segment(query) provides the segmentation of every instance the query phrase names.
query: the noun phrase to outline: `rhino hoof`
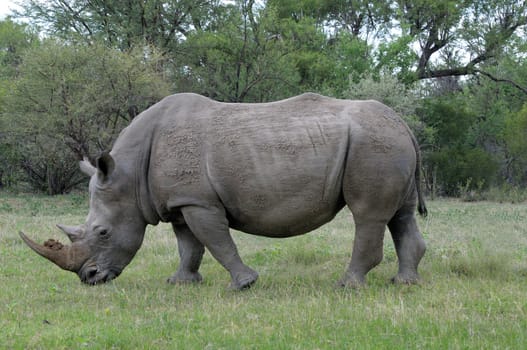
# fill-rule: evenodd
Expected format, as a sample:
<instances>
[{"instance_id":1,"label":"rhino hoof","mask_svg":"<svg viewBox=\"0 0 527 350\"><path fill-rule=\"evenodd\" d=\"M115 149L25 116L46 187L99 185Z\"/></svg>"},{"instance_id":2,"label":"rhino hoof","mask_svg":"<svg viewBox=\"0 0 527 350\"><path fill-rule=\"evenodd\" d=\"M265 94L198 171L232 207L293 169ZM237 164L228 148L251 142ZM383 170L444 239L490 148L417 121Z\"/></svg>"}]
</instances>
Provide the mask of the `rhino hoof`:
<instances>
[{"instance_id":1,"label":"rhino hoof","mask_svg":"<svg viewBox=\"0 0 527 350\"><path fill-rule=\"evenodd\" d=\"M258 273L255 271L251 270L250 272L243 274L239 274L232 282L230 286L230 289L235 290L243 290L248 289L257 281L258 277Z\"/></svg>"},{"instance_id":2,"label":"rhino hoof","mask_svg":"<svg viewBox=\"0 0 527 350\"><path fill-rule=\"evenodd\" d=\"M408 285L417 284L419 281L419 276L417 275L399 275L400 274L397 275L391 279L391 282L395 284L404 284Z\"/></svg>"},{"instance_id":3,"label":"rhino hoof","mask_svg":"<svg viewBox=\"0 0 527 350\"><path fill-rule=\"evenodd\" d=\"M356 289L360 289L366 286L365 279L363 278L354 278L346 277L342 279L337 283L338 288L339 287L344 288Z\"/></svg>"},{"instance_id":4,"label":"rhino hoof","mask_svg":"<svg viewBox=\"0 0 527 350\"><path fill-rule=\"evenodd\" d=\"M200 273L196 272L195 273L189 272L184 273L180 272L176 272L174 275L167 279L167 283L174 284L183 284L198 283L202 282L202 277Z\"/></svg>"}]
</instances>

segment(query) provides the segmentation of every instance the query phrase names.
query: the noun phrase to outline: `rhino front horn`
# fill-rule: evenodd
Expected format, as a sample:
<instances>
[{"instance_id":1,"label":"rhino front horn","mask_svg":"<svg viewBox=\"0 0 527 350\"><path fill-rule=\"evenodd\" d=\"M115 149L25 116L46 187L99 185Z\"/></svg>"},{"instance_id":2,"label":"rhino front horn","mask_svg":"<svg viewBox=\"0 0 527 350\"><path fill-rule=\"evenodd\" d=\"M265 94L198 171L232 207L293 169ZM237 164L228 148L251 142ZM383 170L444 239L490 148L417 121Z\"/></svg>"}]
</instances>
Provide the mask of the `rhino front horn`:
<instances>
[{"instance_id":1,"label":"rhino front horn","mask_svg":"<svg viewBox=\"0 0 527 350\"><path fill-rule=\"evenodd\" d=\"M89 257L88 250L78 243L74 243L68 246L63 244L56 240L50 239L41 245L33 241L22 232L19 232L20 236L28 246L40 255L54 263L61 268L65 270L77 273Z\"/></svg>"}]
</instances>

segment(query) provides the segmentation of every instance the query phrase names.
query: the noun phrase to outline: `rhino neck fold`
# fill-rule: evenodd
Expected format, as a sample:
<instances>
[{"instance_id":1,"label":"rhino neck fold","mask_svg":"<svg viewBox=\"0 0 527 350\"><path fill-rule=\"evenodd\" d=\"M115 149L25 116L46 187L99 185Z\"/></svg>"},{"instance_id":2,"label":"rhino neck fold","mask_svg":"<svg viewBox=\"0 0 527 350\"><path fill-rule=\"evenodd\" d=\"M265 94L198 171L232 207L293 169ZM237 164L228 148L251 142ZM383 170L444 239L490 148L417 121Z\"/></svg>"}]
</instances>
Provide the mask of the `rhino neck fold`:
<instances>
[{"instance_id":1,"label":"rhino neck fold","mask_svg":"<svg viewBox=\"0 0 527 350\"><path fill-rule=\"evenodd\" d=\"M152 204L151 193L149 189L149 180L150 158L152 142L153 137L150 134L149 140L139 149L137 160L135 177L135 181L136 203L145 220L148 224L155 225L159 223L160 217Z\"/></svg>"}]
</instances>

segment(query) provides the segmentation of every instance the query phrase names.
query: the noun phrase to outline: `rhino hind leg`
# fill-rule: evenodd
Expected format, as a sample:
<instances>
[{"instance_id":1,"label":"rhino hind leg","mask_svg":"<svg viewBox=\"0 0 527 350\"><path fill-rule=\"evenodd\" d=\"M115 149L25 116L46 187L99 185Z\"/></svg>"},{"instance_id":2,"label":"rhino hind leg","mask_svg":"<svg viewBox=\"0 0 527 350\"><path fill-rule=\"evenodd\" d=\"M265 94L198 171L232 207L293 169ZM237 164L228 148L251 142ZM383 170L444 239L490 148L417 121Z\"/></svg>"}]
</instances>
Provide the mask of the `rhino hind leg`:
<instances>
[{"instance_id":1,"label":"rhino hind leg","mask_svg":"<svg viewBox=\"0 0 527 350\"><path fill-rule=\"evenodd\" d=\"M340 282L341 286L357 288L365 284L365 277L367 273L381 262L383 257L383 249L384 233L387 225L390 230L394 242L399 263L399 271L392 281L396 283L407 284L418 283L419 277L417 270L418 265L426 250L425 242L417 226L415 215L415 201L409 199L390 219L386 211L377 211L375 218L365 214L368 210L357 210L352 207L355 223L355 236L351 261L345 274ZM372 207L365 205L361 209Z\"/></svg>"},{"instance_id":2,"label":"rhino hind leg","mask_svg":"<svg viewBox=\"0 0 527 350\"><path fill-rule=\"evenodd\" d=\"M211 207L188 206L181 209L183 215L187 224L194 235L209 251L212 255L231 275L231 289L241 290L248 288L255 283L258 277L258 273L244 264L239 256L237 248L230 234L227 220L225 212L223 208Z\"/></svg>"},{"instance_id":3,"label":"rhino hind leg","mask_svg":"<svg viewBox=\"0 0 527 350\"><path fill-rule=\"evenodd\" d=\"M166 281L173 284L184 283L193 283L202 281L202 275L198 272L204 253L204 246L194 235L186 224L177 224L173 223L172 225L177 238L179 255L180 257L180 263L178 269L175 274Z\"/></svg>"},{"instance_id":4,"label":"rhino hind leg","mask_svg":"<svg viewBox=\"0 0 527 350\"><path fill-rule=\"evenodd\" d=\"M418 228L414 212L415 204L410 202L399 210L390 221L388 224L397 253L399 264L399 271L392 281L396 283L409 284L417 283L419 279L417 269L418 265L426 250L426 246L423 238Z\"/></svg>"},{"instance_id":5,"label":"rhino hind leg","mask_svg":"<svg viewBox=\"0 0 527 350\"><path fill-rule=\"evenodd\" d=\"M383 244L384 234L386 223L375 220L370 220L366 221L360 221L355 223L356 230L351 261L345 274L338 284L345 287L359 288L365 284L365 277L367 273L381 262L383 257Z\"/></svg>"}]
</instances>

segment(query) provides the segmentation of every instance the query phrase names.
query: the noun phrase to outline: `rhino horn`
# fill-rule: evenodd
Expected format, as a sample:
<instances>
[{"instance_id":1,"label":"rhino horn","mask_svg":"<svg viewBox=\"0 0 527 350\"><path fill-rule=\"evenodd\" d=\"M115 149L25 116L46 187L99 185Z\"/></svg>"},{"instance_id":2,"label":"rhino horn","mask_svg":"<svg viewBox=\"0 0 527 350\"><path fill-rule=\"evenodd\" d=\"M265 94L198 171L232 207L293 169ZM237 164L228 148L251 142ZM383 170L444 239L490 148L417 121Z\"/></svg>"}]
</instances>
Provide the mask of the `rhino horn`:
<instances>
[{"instance_id":1,"label":"rhino horn","mask_svg":"<svg viewBox=\"0 0 527 350\"><path fill-rule=\"evenodd\" d=\"M28 246L40 255L54 263L61 268L68 271L78 272L89 256L89 251L82 244L74 243L71 245L63 245L58 241L51 239L47 241L42 245L35 242L28 237L23 232L19 232L20 236Z\"/></svg>"},{"instance_id":2,"label":"rhino horn","mask_svg":"<svg viewBox=\"0 0 527 350\"><path fill-rule=\"evenodd\" d=\"M59 224L55 225L66 234L72 242L73 242L77 241L83 237L84 233L84 225L74 226L70 226Z\"/></svg>"}]
</instances>

